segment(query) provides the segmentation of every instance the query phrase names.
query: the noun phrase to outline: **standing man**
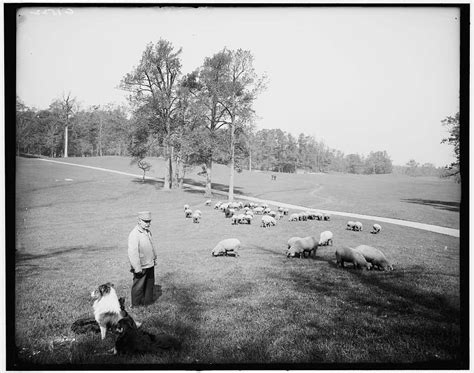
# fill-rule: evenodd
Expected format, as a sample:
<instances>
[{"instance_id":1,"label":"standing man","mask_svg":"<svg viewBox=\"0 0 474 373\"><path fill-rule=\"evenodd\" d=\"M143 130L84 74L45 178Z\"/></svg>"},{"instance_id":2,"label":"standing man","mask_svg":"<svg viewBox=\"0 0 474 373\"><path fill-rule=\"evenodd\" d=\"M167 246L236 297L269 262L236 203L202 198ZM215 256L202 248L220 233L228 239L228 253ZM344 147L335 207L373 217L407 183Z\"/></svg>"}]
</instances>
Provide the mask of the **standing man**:
<instances>
[{"instance_id":1,"label":"standing man","mask_svg":"<svg viewBox=\"0 0 474 373\"><path fill-rule=\"evenodd\" d=\"M153 293L155 277L154 276L154 266L156 265L157 253L153 243L150 230L151 220L151 211L143 211L138 213L138 224L130 233L128 239L128 255L131 266L131 271L133 274L133 283L131 291L131 301L132 307L143 305L150 305L153 301Z\"/></svg>"}]
</instances>

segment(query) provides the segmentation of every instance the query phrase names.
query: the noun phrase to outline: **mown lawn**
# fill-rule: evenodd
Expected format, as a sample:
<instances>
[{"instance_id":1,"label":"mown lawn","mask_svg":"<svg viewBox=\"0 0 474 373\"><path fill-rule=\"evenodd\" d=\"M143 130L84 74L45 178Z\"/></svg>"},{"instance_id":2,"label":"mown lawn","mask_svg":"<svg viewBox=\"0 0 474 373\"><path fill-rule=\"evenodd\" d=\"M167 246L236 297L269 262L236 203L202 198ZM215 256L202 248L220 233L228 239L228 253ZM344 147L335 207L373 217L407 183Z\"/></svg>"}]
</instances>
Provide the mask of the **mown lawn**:
<instances>
[{"instance_id":1,"label":"mown lawn","mask_svg":"<svg viewBox=\"0 0 474 373\"><path fill-rule=\"evenodd\" d=\"M17 159L16 232L17 241L16 264L15 342L18 349L18 363L38 366L42 364L182 364L192 367L202 363L205 367L220 366L215 364L310 364L381 363L396 364L419 363L456 365L461 357L459 239L443 235L387 224L380 235L345 230L346 218L334 216L330 222L291 222L282 218L276 227L265 229L258 226L258 218L250 225L232 226L222 213L205 206L202 193L181 191L161 191L161 183L151 182L142 183L130 177L27 159ZM136 223L136 211L149 208L154 216L152 229L159 252L159 263L156 269L157 299L153 305L132 310L131 314L150 332L165 332L176 336L183 342L180 350L132 357L112 356L107 353L114 343L112 335L102 342L99 335L75 335L70 329L71 323L79 317L91 315L90 291L99 284L110 281L115 284L119 296L125 296L129 305L131 280L126 250L127 235ZM394 264L394 272L364 271L336 268L334 250L341 245L353 246L366 243L380 248ZM319 235L324 229L334 232L334 247L319 248L315 259L287 259L283 253L290 236ZM210 251L218 241L230 237L237 237L244 244L239 257L211 257ZM204 212L201 224L195 224L184 218L183 207L185 203ZM303 201L308 189L294 189L283 202ZM442 219L448 211L441 210L436 218L427 215L427 219ZM440 193L436 200L454 200ZM365 213L380 208L367 206ZM112 161L126 165L125 159ZM374 222L362 221L366 228ZM262 184L262 194L269 198Z\"/></svg>"},{"instance_id":2,"label":"mown lawn","mask_svg":"<svg viewBox=\"0 0 474 373\"><path fill-rule=\"evenodd\" d=\"M235 174L235 193L299 205L328 210L339 211L407 220L459 229L459 216L461 197L461 185L450 180L433 177L412 177L404 175L357 175L332 173L328 174L294 174L276 173L277 181L271 181L270 172L250 172L246 170ZM142 171L135 165L130 165L130 159L125 157L93 157L91 158L68 158L67 162L103 167L138 174ZM216 163L213 168L213 189L228 191L229 168ZM149 175L163 180L164 172L164 165L161 158L149 158L152 165ZM197 174L201 169L197 167L187 172L186 182L204 186L204 178Z\"/></svg>"}]
</instances>

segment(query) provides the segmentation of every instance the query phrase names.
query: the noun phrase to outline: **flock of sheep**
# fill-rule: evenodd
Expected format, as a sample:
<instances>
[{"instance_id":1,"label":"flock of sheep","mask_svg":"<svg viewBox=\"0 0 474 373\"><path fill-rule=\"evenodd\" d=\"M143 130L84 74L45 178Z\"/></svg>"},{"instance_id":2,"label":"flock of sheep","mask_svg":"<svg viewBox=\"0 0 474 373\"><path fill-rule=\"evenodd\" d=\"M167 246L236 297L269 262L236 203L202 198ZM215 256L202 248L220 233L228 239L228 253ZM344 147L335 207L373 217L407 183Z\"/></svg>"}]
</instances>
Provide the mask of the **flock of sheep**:
<instances>
[{"instance_id":1,"label":"flock of sheep","mask_svg":"<svg viewBox=\"0 0 474 373\"><path fill-rule=\"evenodd\" d=\"M249 202L218 202L214 205L214 209L222 211L226 218L230 218L231 224L251 224L256 214L261 216L261 227L265 228L276 226L278 220L287 214L289 222L313 220L321 220L326 221L330 220L330 216L324 213L307 211L289 214L288 208L279 207L275 210L270 209L268 205ZM355 248L341 247L336 248L335 253L337 266L344 268L344 263L352 263L354 268L365 269L393 270L393 266L379 249L366 245L360 245ZM304 258L308 256L316 257L316 251L319 246L333 245L333 233L329 231L323 231L318 239L312 236L304 237L291 237L287 242L286 257L297 257ZM234 237L219 242L212 251L212 256L237 256L241 245L240 241ZM200 210L192 211L189 205L184 205L185 218L191 218L194 223L200 223L202 214ZM345 229L356 231L363 231L363 226L361 222L348 221ZM380 232L382 227L378 224L374 224L371 233L376 234ZM211 206L211 200L207 200L204 205Z\"/></svg>"}]
</instances>

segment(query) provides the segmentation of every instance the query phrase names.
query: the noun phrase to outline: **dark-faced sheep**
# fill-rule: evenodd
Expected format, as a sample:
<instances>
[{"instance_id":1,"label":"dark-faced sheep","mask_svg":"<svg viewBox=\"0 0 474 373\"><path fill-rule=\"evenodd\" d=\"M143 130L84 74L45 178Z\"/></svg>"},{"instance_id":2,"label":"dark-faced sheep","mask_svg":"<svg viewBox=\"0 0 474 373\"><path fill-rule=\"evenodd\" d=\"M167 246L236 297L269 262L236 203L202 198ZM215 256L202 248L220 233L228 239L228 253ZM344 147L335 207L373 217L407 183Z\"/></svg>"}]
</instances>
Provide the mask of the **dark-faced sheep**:
<instances>
[{"instance_id":1,"label":"dark-faced sheep","mask_svg":"<svg viewBox=\"0 0 474 373\"><path fill-rule=\"evenodd\" d=\"M212 251L212 256L238 256L238 250L240 249L241 245L240 241L238 239L234 238L228 238L230 239L225 239L221 241L216 245Z\"/></svg>"},{"instance_id":2,"label":"dark-faced sheep","mask_svg":"<svg viewBox=\"0 0 474 373\"><path fill-rule=\"evenodd\" d=\"M346 229L349 230L353 230L355 225L355 222L351 221L348 221L346 225Z\"/></svg>"},{"instance_id":3,"label":"dark-faced sheep","mask_svg":"<svg viewBox=\"0 0 474 373\"><path fill-rule=\"evenodd\" d=\"M371 232L372 234L376 234L380 232L381 230L381 226L378 224L374 224Z\"/></svg>"},{"instance_id":4,"label":"dark-faced sheep","mask_svg":"<svg viewBox=\"0 0 474 373\"><path fill-rule=\"evenodd\" d=\"M199 223L201 218L201 212L200 210L196 210L192 215L193 223Z\"/></svg>"},{"instance_id":5,"label":"dark-faced sheep","mask_svg":"<svg viewBox=\"0 0 474 373\"><path fill-rule=\"evenodd\" d=\"M192 210L188 208L188 209L185 210L185 217L187 218L191 218L193 213L193 211Z\"/></svg>"},{"instance_id":6,"label":"dark-faced sheep","mask_svg":"<svg viewBox=\"0 0 474 373\"><path fill-rule=\"evenodd\" d=\"M330 219L330 215L327 214L323 214L323 220L325 221L329 221Z\"/></svg>"},{"instance_id":7,"label":"dark-faced sheep","mask_svg":"<svg viewBox=\"0 0 474 373\"><path fill-rule=\"evenodd\" d=\"M363 230L363 226L361 222L358 221L354 223L354 225L353 230L356 231L361 231Z\"/></svg>"},{"instance_id":8,"label":"dark-faced sheep","mask_svg":"<svg viewBox=\"0 0 474 373\"><path fill-rule=\"evenodd\" d=\"M366 245L359 245L354 249L362 254L366 260L368 262L372 264L374 268L376 267L382 270L393 270L393 267L386 257L383 252L376 248Z\"/></svg>"},{"instance_id":9,"label":"dark-faced sheep","mask_svg":"<svg viewBox=\"0 0 474 373\"><path fill-rule=\"evenodd\" d=\"M344 269L344 262L352 263L355 268L363 268L370 269L372 265L368 262L366 260L362 254L354 249L349 247L338 247L335 254L336 256L336 264Z\"/></svg>"},{"instance_id":10,"label":"dark-faced sheep","mask_svg":"<svg viewBox=\"0 0 474 373\"><path fill-rule=\"evenodd\" d=\"M184 211L187 211L185 210L190 209L190 206L187 204L185 204L184 207Z\"/></svg>"},{"instance_id":11,"label":"dark-faced sheep","mask_svg":"<svg viewBox=\"0 0 474 373\"><path fill-rule=\"evenodd\" d=\"M206 200L205 202L205 206L211 206L212 201L210 200Z\"/></svg>"}]
</instances>

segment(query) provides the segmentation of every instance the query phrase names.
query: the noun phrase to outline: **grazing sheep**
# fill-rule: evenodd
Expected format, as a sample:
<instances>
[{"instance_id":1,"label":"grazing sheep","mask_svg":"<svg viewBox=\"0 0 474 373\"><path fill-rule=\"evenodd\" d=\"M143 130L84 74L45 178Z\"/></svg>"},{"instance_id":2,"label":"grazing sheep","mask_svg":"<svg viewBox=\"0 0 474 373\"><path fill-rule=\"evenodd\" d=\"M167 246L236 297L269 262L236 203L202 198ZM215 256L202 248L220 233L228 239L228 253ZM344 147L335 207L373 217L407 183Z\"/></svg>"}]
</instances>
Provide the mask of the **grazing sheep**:
<instances>
[{"instance_id":1,"label":"grazing sheep","mask_svg":"<svg viewBox=\"0 0 474 373\"><path fill-rule=\"evenodd\" d=\"M252 207L250 202L245 202L243 206L245 208L251 208Z\"/></svg>"},{"instance_id":2,"label":"grazing sheep","mask_svg":"<svg viewBox=\"0 0 474 373\"><path fill-rule=\"evenodd\" d=\"M283 211L284 211L282 207L278 207L278 210L277 208L278 212L283 213Z\"/></svg>"},{"instance_id":3,"label":"grazing sheep","mask_svg":"<svg viewBox=\"0 0 474 373\"><path fill-rule=\"evenodd\" d=\"M271 209L267 207L265 209L264 207L263 214L270 214L271 213Z\"/></svg>"},{"instance_id":4,"label":"grazing sheep","mask_svg":"<svg viewBox=\"0 0 474 373\"><path fill-rule=\"evenodd\" d=\"M206 206L211 206L212 201L210 200L206 200L205 205Z\"/></svg>"},{"instance_id":5,"label":"grazing sheep","mask_svg":"<svg viewBox=\"0 0 474 373\"><path fill-rule=\"evenodd\" d=\"M283 211L283 215L288 215L289 213L289 209L288 208L284 208Z\"/></svg>"},{"instance_id":6,"label":"grazing sheep","mask_svg":"<svg viewBox=\"0 0 474 373\"><path fill-rule=\"evenodd\" d=\"M302 258L304 250L301 247L297 246L291 246L287 251L287 257L298 257Z\"/></svg>"},{"instance_id":7,"label":"grazing sheep","mask_svg":"<svg viewBox=\"0 0 474 373\"><path fill-rule=\"evenodd\" d=\"M238 210L240 208L240 204L237 202L231 202L228 207L234 209L234 210Z\"/></svg>"},{"instance_id":8,"label":"grazing sheep","mask_svg":"<svg viewBox=\"0 0 474 373\"><path fill-rule=\"evenodd\" d=\"M230 239L225 239L221 241L216 245L212 251L212 256L238 256L238 251L240 248L241 244L239 240L235 238L228 238Z\"/></svg>"},{"instance_id":9,"label":"grazing sheep","mask_svg":"<svg viewBox=\"0 0 474 373\"><path fill-rule=\"evenodd\" d=\"M242 224L251 224L251 222L253 218L253 216L247 214L243 214L238 216L243 216L239 219L239 223Z\"/></svg>"},{"instance_id":10,"label":"grazing sheep","mask_svg":"<svg viewBox=\"0 0 474 373\"><path fill-rule=\"evenodd\" d=\"M316 214L315 212L309 212L308 215L308 220L315 220L317 219Z\"/></svg>"},{"instance_id":11,"label":"grazing sheep","mask_svg":"<svg viewBox=\"0 0 474 373\"><path fill-rule=\"evenodd\" d=\"M219 208L221 211L225 211L229 206L229 203L221 203L219 207Z\"/></svg>"},{"instance_id":12,"label":"grazing sheep","mask_svg":"<svg viewBox=\"0 0 474 373\"><path fill-rule=\"evenodd\" d=\"M333 243L333 233L330 231L325 231L320 234L320 236L319 245L322 246L331 245L332 247Z\"/></svg>"},{"instance_id":13,"label":"grazing sheep","mask_svg":"<svg viewBox=\"0 0 474 373\"><path fill-rule=\"evenodd\" d=\"M326 214L323 214L323 220L325 221L329 221L330 220L330 216Z\"/></svg>"},{"instance_id":14,"label":"grazing sheep","mask_svg":"<svg viewBox=\"0 0 474 373\"><path fill-rule=\"evenodd\" d=\"M351 221L348 221L346 227L347 230L353 230L355 225L355 222Z\"/></svg>"},{"instance_id":15,"label":"grazing sheep","mask_svg":"<svg viewBox=\"0 0 474 373\"><path fill-rule=\"evenodd\" d=\"M261 204L260 206L264 209L268 208L268 205L265 203Z\"/></svg>"},{"instance_id":16,"label":"grazing sheep","mask_svg":"<svg viewBox=\"0 0 474 373\"><path fill-rule=\"evenodd\" d=\"M374 224L371 232L372 234L376 234L380 232L381 230L381 226L378 224Z\"/></svg>"},{"instance_id":17,"label":"grazing sheep","mask_svg":"<svg viewBox=\"0 0 474 373\"><path fill-rule=\"evenodd\" d=\"M272 226L276 226L276 220L272 217L268 215L263 215L262 218L261 227L267 228L268 227Z\"/></svg>"},{"instance_id":18,"label":"grazing sheep","mask_svg":"<svg viewBox=\"0 0 474 373\"><path fill-rule=\"evenodd\" d=\"M255 207L254 209L254 213L257 215L262 215L264 210L264 208L262 207Z\"/></svg>"},{"instance_id":19,"label":"grazing sheep","mask_svg":"<svg viewBox=\"0 0 474 373\"><path fill-rule=\"evenodd\" d=\"M184 211L188 210L189 208L190 210L190 206L187 204L185 204L184 207Z\"/></svg>"},{"instance_id":20,"label":"grazing sheep","mask_svg":"<svg viewBox=\"0 0 474 373\"><path fill-rule=\"evenodd\" d=\"M361 231L363 230L363 226L362 223L357 221L358 222L355 222L353 229L355 231Z\"/></svg>"},{"instance_id":21,"label":"grazing sheep","mask_svg":"<svg viewBox=\"0 0 474 373\"><path fill-rule=\"evenodd\" d=\"M252 217L253 219L254 215L254 212L251 210L247 210L249 211L245 212L245 215L248 215Z\"/></svg>"},{"instance_id":22,"label":"grazing sheep","mask_svg":"<svg viewBox=\"0 0 474 373\"><path fill-rule=\"evenodd\" d=\"M269 215L274 218L276 218L277 212L276 212L272 210L270 210L268 214Z\"/></svg>"},{"instance_id":23,"label":"grazing sheep","mask_svg":"<svg viewBox=\"0 0 474 373\"><path fill-rule=\"evenodd\" d=\"M288 250L289 251L297 253L303 254L303 257L305 257L307 252L308 253L310 257L312 252L314 257L316 256L316 252L318 245L318 241L315 237L309 236L308 237L300 238L294 241L291 246Z\"/></svg>"},{"instance_id":24,"label":"grazing sheep","mask_svg":"<svg viewBox=\"0 0 474 373\"><path fill-rule=\"evenodd\" d=\"M233 225L237 225L239 221L239 216L237 214L233 214L231 218L231 224Z\"/></svg>"},{"instance_id":25,"label":"grazing sheep","mask_svg":"<svg viewBox=\"0 0 474 373\"><path fill-rule=\"evenodd\" d=\"M305 212L300 212L298 215L298 220L301 221L307 221L307 216Z\"/></svg>"},{"instance_id":26,"label":"grazing sheep","mask_svg":"<svg viewBox=\"0 0 474 373\"><path fill-rule=\"evenodd\" d=\"M302 237L291 237L288 241L288 245L287 250L289 250L292 245L298 240Z\"/></svg>"},{"instance_id":27,"label":"grazing sheep","mask_svg":"<svg viewBox=\"0 0 474 373\"><path fill-rule=\"evenodd\" d=\"M201 214L199 210L196 210L192 215L193 223L199 223L201 218Z\"/></svg>"},{"instance_id":28,"label":"grazing sheep","mask_svg":"<svg viewBox=\"0 0 474 373\"><path fill-rule=\"evenodd\" d=\"M374 268L377 267L382 270L393 270L393 267L388 260L382 251L373 247L366 245L360 245L353 249L360 253L365 257L366 261L372 264Z\"/></svg>"},{"instance_id":29,"label":"grazing sheep","mask_svg":"<svg viewBox=\"0 0 474 373\"><path fill-rule=\"evenodd\" d=\"M193 213L193 211L192 210L188 208L188 209L185 210L185 217L187 218L191 218Z\"/></svg>"},{"instance_id":30,"label":"grazing sheep","mask_svg":"<svg viewBox=\"0 0 474 373\"><path fill-rule=\"evenodd\" d=\"M323 220L323 214L321 212L317 211L315 214L317 220Z\"/></svg>"},{"instance_id":31,"label":"grazing sheep","mask_svg":"<svg viewBox=\"0 0 474 373\"><path fill-rule=\"evenodd\" d=\"M219 209L222 203L220 200L219 202L218 202L214 205L214 209L217 209L215 210Z\"/></svg>"},{"instance_id":32,"label":"grazing sheep","mask_svg":"<svg viewBox=\"0 0 474 373\"><path fill-rule=\"evenodd\" d=\"M290 214L289 221L298 221L299 219L299 215L296 213L293 213L291 216Z\"/></svg>"},{"instance_id":33,"label":"grazing sheep","mask_svg":"<svg viewBox=\"0 0 474 373\"><path fill-rule=\"evenodd\" d=\"M344 262L353 263L354 268L363 268L370 269L372 265L368 262L366 260L362 254L354 249L349 247L338 247L335 254L336 256L336 262L337 266L344 268Z\"/></svg>"}]
</instances>

